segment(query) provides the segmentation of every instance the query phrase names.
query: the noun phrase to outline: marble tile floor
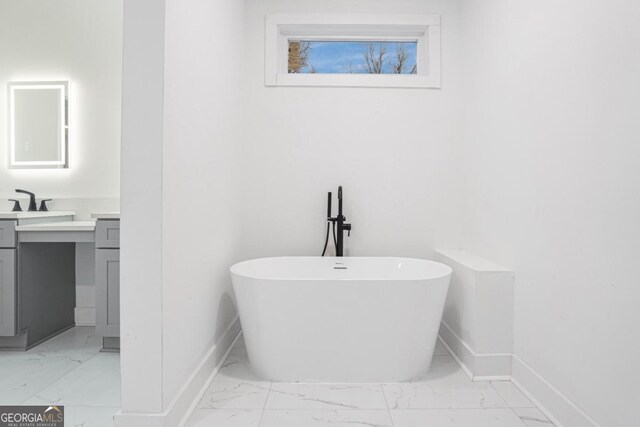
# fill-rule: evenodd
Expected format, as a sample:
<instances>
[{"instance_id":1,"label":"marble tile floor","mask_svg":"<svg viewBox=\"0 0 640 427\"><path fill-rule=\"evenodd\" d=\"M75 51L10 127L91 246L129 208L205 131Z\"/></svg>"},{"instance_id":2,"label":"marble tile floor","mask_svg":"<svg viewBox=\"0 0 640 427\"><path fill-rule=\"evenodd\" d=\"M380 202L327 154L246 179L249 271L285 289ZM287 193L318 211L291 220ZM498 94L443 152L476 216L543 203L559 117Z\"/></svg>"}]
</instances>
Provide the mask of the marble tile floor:
<instances>
[{"instance_id":1,"label":"marble tile floor","mask_svg":"<svg viewBox=\"0 0 640 427\"><path fill-rule=\"evenodd\" d=\"M243 341L240 337L188 421L187 427L351 427L361 426L374 427L553 427L552 423L510 382L472 382L439 341L436 349L431 370L425 377L410 382L386 384L272 383L255 375L249 366Z\"/></svg>"},{"instance_id":2,"label":"marble tile floor","mask_svg":"<svg viewBox=\"0 0 640 427\"><path fill-rule=\"evenodd\" d=\"M113 415L118 411L120 403L120 374L118 353L100 353L101 341L95 334L94 327L75 327L26 352L0 351L0 405L46 405L50 404L65 405L65 426L108 427L113 426Z\"/></svg>"}]
</instances>

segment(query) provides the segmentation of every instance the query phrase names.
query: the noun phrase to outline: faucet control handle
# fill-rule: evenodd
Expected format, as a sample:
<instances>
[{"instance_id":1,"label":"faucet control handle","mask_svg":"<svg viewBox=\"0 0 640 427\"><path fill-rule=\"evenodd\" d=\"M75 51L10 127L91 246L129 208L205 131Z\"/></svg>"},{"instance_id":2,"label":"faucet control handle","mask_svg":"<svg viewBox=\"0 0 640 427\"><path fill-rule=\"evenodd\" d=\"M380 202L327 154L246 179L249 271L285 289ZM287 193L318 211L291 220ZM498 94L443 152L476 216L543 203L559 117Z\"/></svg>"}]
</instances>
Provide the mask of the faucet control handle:
<instances>
[{"instance_id":1,"label":"faucet control handle","mask_svg":"<svg viewBox=\"0 0 640 427\"><path fill-rule=\"evenodd\" d=\"M42 199L40 205L39 209L37 210L45 212L48 211L48 206L47 208L46 202L53 200L51 199Z\"/></svg>"},{"instance_id":2,"label":"faucet control handle","mask_svg":"<svg viewBox=\"0 0 640 427\"><path fill-rule=\"evenodd\" d=\"M348 232L348 236L350 237L350 232L352 228L352 225L349 223L344 223L342 228Z\"/></svg>"},{"instance_id":3,"label":"faucet control handle","mask_svg":"<svg viewBox=\"0 0 640 427\"><path fill-rule=\"evenodd\" d=\"M12 210L14 212L21 212L22 210L20 203L20 201L16 199L7 199L10 201L14 202L14 206Z\"/></svg>"}]
</instances>

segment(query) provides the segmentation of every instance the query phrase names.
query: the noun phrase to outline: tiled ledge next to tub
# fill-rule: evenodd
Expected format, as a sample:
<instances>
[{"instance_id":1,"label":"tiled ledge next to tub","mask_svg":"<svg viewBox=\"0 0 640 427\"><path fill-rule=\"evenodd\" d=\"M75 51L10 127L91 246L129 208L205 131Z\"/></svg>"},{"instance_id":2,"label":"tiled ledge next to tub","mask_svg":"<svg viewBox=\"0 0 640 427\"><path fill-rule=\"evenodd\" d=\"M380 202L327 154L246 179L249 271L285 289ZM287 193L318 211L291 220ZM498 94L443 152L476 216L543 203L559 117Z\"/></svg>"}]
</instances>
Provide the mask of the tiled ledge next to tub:
<instances>
[{"instance_id":1,"label":"tiled ledge next to tub","mask_svg":"<svg viewBox=\"0 0 640 427\"><path fill-rule=\"evenodd\" d=\"M119 334L119 219L116 213L94 214L94 220L74 221L75 211L50 211L46 212L0 212L0 302L0 348L28 349L75 325L84 325L96 323L96 331L104 337L105 348L112 349L118 348L116 338ZM78 321L78 309L83 314L84 321Z\"/></svg>"},{"instance_id":2,"label":"tiled ledge next to tub","mask_svg":"<svg viewBox=\"0 0 640 427\"><path fill-rule=\"evenodd\" d=\"M440 330L440 337L451 350L469 376L476 380L497 380L510 379L512 371L513 329L513 297L515 276L514 272L493 262L463 250L436 250L434 259L450 266L453 272Z\"/></svg>"}]
</instances>

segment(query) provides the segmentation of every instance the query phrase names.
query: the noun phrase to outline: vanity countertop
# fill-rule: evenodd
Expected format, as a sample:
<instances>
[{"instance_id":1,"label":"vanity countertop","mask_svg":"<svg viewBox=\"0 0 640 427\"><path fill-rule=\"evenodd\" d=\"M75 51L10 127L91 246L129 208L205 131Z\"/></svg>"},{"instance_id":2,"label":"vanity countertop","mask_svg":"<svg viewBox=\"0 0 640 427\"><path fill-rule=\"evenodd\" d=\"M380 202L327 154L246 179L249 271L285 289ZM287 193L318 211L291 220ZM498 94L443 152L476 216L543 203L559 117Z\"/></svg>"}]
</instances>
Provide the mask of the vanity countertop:
<instances>
[{"instance_id":1,"label":"vanity countertop","mask_svg":"<svg viewBox=\"0 0 640 427\"><path fill-rule=\"evenodd\" d=\"M117 220L120 219L120 212L102 212L100 213L95 213L91 214L91 217L95 219L113 219Z\"/></svg>"},{"instance_id":2,"label":"vanity countertop","mask_svg":"<svg viewBox=\"0 0 640 427\"><path fill-rule=\"evenodd\" d=\"M95 231L96 220L88 220L86 221L67 221L44 223L22 225L16 226L16 231L20 232L23 231Z\"/></svg>"},{"instance_id":3,"label":"vanity countertop","mask_svg":"<svg viewBox=\"0 0 640 427\"><path fill-rule=\"evenodd\" d=\"M75 216L76 212L74 211L36 211L32 212L26 211L19 212L5 211L0 211L0 219L26 219L43 218L52 217L71 216Z\"/></svg>"}]
</instances>

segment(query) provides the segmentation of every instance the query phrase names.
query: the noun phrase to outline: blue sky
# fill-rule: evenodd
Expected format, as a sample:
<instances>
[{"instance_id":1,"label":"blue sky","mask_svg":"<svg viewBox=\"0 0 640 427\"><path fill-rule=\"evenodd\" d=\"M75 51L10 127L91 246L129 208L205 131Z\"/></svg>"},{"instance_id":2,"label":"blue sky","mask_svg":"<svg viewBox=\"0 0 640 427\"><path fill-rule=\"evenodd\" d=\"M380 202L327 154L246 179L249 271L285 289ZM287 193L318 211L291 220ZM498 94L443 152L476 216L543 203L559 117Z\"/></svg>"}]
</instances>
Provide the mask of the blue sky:
<instances>
[{"instance_id":1,"label":"blue sky","mask_svg":"<svg viewBox=\"0 0 640 427\"><path fill-rule=\"evenodd\" d=\"M349 63L354 73L366 73L364 62L364 51L367 50L370 43L357 41L353 42L337 41L330 41L326 42L312 41L309 64L314 66L317 73L349 73ZM387 73L391 72L391 67L394 60L397 45L403 44L408 54L408 73L416 62L416 42L384 42L387 46L387 62L382 70ZM309 67L302 72L310 72ZM375 44L383 44L378 42Z\"/></svg>"}]
</instances>

